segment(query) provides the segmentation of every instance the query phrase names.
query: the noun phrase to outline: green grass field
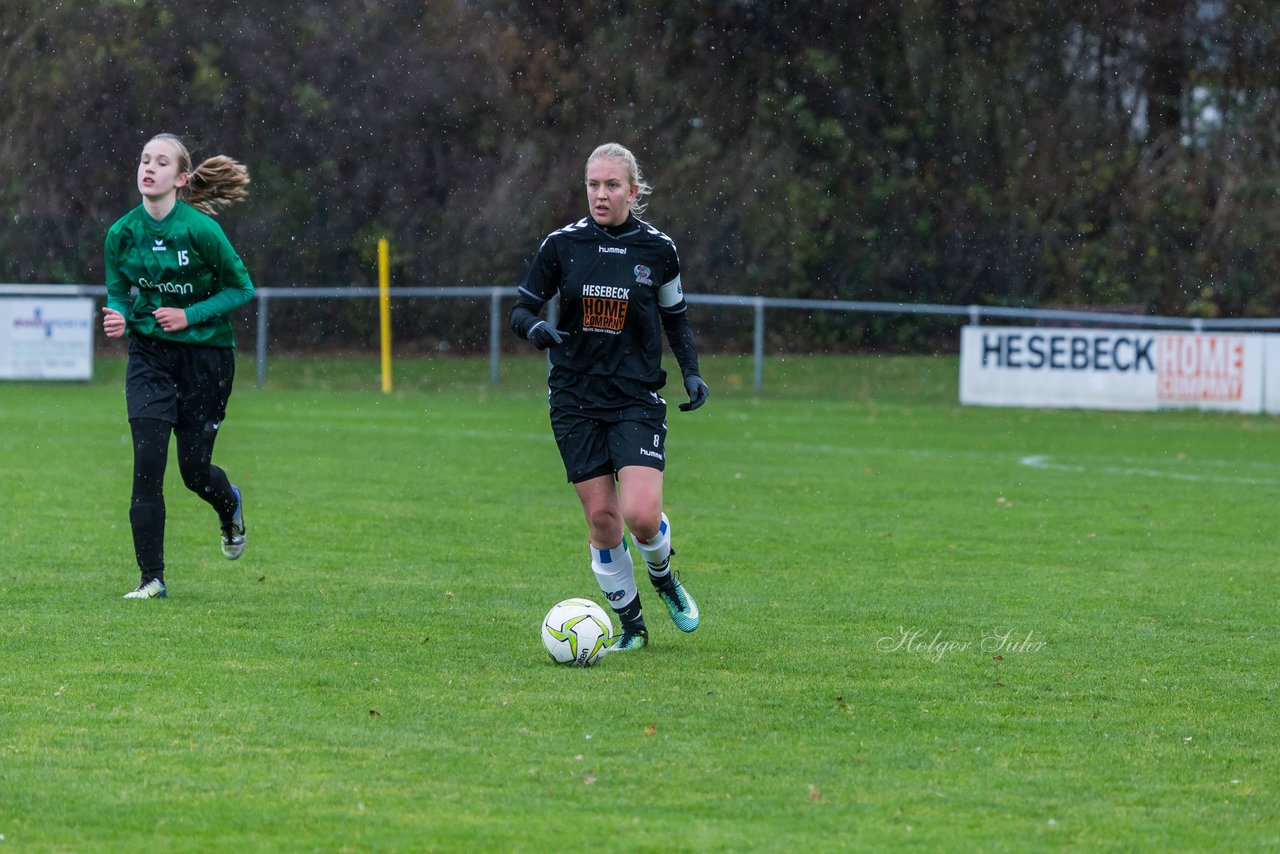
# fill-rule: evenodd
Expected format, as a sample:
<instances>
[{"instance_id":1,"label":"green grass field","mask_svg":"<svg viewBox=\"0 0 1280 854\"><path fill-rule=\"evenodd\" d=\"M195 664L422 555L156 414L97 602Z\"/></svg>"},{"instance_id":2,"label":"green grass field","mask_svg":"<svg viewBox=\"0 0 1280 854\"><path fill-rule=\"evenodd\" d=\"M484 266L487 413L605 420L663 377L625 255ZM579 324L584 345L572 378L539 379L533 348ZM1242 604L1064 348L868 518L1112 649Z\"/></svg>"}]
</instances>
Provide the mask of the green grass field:
<instances>
[{"instance_id":1,"label":"green grass field","mask_svg":"<svg viewBox=\"0 0 1280 854\"><path fill-rule=\"evenodd\" d=\"M273 360L268 388L257 389L247 360L215 458L244 489L250 547L235 564L221 558L213 512L184 490L173 465L168 478L167 601L122 601L137 579L127 521L131 458L119 361L100 358L92 384L7 383L0 395L0 851L545 851L568 847L630 851L1039 850L1256 850L1280 847L1280 728L1276 714L1280 424L1273 418L1182 412L1132 414L960 408L953 358L770 359L760 399L754 398L748 359L705 358L712 399L699 413L671 412L667 498L682 575L703 609L703 627L683 636L649 595L650 649L584 671L553 666L538 641L540 619L554 601L578 594L601 600L587 562L585 528L548 431L540 358L509 359L496 389L482 361L397 362L395 394L379 392L376 359Z\"/></svg>"}]
</instances>

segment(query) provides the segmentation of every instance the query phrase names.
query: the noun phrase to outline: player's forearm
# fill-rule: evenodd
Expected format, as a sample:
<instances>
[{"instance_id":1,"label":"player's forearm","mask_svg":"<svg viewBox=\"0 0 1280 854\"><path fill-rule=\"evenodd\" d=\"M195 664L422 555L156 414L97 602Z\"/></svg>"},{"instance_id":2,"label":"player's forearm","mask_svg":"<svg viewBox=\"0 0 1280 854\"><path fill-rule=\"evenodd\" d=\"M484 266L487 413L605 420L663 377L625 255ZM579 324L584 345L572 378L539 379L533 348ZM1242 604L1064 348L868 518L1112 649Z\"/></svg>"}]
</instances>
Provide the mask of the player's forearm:
<instances>
[{"instance_id":1,"label":"player's forearm","mask_svg":"<svg viewBox=\"0 0 1280 854\"><path fill-rule=\"evenodd\" d=\"M105 282L107 294L106 307L123 315L127 318L131 315L132 301L129 282L120 274L117 257L109 239L104 254L105 267L106 271Z\"/></svg>"},{"instance_id":2,"label":"player's forearm","mask_svg":"<svg viewBox=\"0 0 1280 854\"><path fill-rule=\"evenodd\" d=\"M114 288L108 283L107 290L107 294L106 307L123 315L128 319L132 313L132 300L127 288L122 290Z\"/></svg>"},{"instance_id":3,"label":"player's forearm","mask_svg":"<svg viewBox=\"0 0 1280 854\"><path fill-rule=\"evenodd\" d=\"M697 352L694 342L692 329L687 312L683 307L680 311L670 312L664 309L661 312L661 321L667 336L670 347L681 369L682 376L700 375Z\"/></svg>"},{"instance_id":4,"label":"player's forearm","mask_svg":"<svg viewBox=\"0 0 1280 854\"><path fill-rule=\"evenodd\" d=\"M252 284L246 279L239 286L222 289L207 299L189 306L185 309L189 325L195 325L226 314L252 301L254 292Z\"/></svg>"},{"instance_id":5,"label":"player's forearm","mask_svg":"<svg viewBox=\"0 0 1280 854\"><path fill-rule=\"evenodd\" d=\"M543 303L521 293L509 316L510 327L517 336L523 339L527 339L529 330L540 321L540 314Z\"/></svg>"}]
</instances>

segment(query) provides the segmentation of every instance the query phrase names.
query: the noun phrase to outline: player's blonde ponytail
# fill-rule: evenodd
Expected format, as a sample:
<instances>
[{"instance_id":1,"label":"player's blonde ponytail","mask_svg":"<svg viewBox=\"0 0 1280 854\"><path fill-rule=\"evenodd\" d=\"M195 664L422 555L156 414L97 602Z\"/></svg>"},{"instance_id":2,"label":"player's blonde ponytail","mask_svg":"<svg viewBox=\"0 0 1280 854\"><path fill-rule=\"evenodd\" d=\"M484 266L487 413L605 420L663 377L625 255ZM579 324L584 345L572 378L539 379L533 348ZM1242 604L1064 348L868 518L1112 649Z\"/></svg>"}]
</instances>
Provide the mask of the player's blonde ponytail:
<instances>
[{"instance_id":1,"label":"player's blonde ponytail","mask_svg":"<svg viewBox=\"0 0 1280 854\"><path fill-rule=\"evenodd\" d=\"M178 198L209 215L216 215L221 209L247 198L250 179L247 167L231 158L224 155L216 155L205 160L192 170L192 158L184 143L175 134L161 133L152 138L166 140L176 149L179 172L188 174L188 183L178 189Z\"/></svg>"},{"instance_id":2,"label":"player's blonde ponytail","mask_svg":"<svg viewBox=\"0 0 1280 854\"><path fill-rule=\"evenodd\" d=\"M226 155L216 155L205 160L191 173L188 184L179 190L179 197L206 214L215 215L223 208L245 199L248 195L247 186L250 182L247 167Z\"/></svg>"}]
</instances>

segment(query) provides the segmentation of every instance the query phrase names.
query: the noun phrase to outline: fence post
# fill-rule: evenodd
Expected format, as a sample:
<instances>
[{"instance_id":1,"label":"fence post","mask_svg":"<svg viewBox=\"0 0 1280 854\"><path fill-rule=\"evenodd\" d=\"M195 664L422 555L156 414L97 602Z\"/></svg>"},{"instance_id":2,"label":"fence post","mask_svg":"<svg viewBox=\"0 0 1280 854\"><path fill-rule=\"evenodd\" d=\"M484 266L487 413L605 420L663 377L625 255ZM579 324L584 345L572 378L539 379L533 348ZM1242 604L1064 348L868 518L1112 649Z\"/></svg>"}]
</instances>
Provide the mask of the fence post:
<instances>
[{"instance_id":1,"label":"fence post","mask_svg":"<svg viewBox=\"0 0 1280 854\"><path fill-rule=\"evenodd\" d=\"M757 296L754 300L754 317L753 350L754 373L753 382L754 391L757 396L762 392L764 347L764 324L765 303L763 297Z\"/></svg>"},{"instance_id":2,"label":"fence post","mask_svg":"<svg viewBox=\"0 0 1280 854\"><path fill-rule=\"evenodd\" d=\"M490 327L489 331L490 367L490 377L492 385L497 385L499 381L500 339L501 324L500 319L501 297L502 293L500 287L494 287L490 294Z\"/></svg>"},{"instance_id":3,"label":"fence post","mask_svg":"<svg viewBox=\"0 0 1280 854\"><path fill-rule=\"evenodd\" d=\"M260 388L265 386L266 376L267 343L268 333L268 295L261 290L256 293L258 303L256 354L256 384Z\"/></svg>"},{"instance_id":4,"label":"fence post","mask_svg":"<svg viewBox=\"0 0 1280 854\"><path fill-rule=\"evenodd\" d=\"M378 258L380 337L381 355L381 386L383 393L390 393L393 389L390 302L390 263L389 242L385 237L377 242Z\"/></svg>"}]
</instances>

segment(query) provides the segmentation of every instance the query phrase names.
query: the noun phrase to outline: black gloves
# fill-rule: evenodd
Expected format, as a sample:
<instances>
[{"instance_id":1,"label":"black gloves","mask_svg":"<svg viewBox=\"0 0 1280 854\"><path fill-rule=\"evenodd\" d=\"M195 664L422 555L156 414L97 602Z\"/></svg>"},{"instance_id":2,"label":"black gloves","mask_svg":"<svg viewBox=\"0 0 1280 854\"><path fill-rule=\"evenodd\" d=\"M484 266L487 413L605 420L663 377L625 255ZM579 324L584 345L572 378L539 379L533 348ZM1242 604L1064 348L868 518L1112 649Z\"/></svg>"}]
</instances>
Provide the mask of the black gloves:
<instances>
[{"instance_id":1,"label":"black gloves","mask_svg":"<svg viewBox=\"0 0 1280 854\"><path fill-rule=\"evenodd\" d=\"M690 375L684 378L684 385L690 400L686 403L679 404L679 410L688 412L697 409L704 404L709 396L709 389L700 376Z\"/></svg>"},{"instance_id":2,"label":"black gloves","mask_svg":"<svg viewBox=\"0 0 1280 854\"><path fill-rule=\"evenodd\" d=\"M532 341L538 349L542 350L562 344L569 334L556 329L544 321L539 321L530 328L527 334L528 340Z\"/></svg>"}]
</instances>

